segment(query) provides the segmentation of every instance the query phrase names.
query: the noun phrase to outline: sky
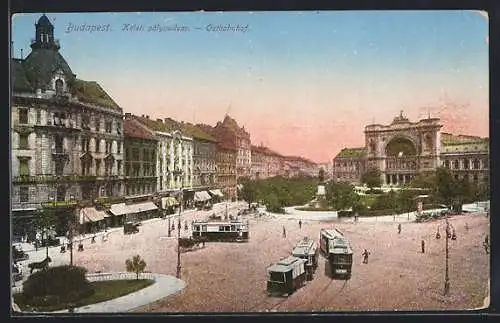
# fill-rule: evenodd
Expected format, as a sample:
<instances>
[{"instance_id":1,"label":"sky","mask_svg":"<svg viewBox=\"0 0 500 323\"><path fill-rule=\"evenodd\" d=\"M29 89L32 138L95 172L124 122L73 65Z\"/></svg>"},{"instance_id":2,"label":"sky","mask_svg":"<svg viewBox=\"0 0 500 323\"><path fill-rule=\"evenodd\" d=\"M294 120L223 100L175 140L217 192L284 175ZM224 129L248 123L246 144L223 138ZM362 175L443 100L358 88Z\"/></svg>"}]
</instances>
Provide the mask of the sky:
<instances>
[{"instance_id":1,"label":"sky","mask_svg":"<svg viewBox=\"0 0 500 323\"><path fill-rule=\"evenodd\" d=\"M263 144L285 155L299 155L318 162L329 162L343 147L364 147L364 127L370 123L388 124L402 111L412 122L428 116L441 118L446 132L483 136L489 135L489 68L488 19L486 12L467 11L305 11L294 12L86 13L46 13L55 27L55 38L60 40L62 54L78 78L99 83L126 112L149 115L152 119L169 117L189 122L216 125L227 113L250 132L252 144ZM35 37L35 23L42 14L17 14L12 19L13 56L18 58L30 52L30 40ZM241 27L237 30L223 31L219 26ZM143 30L131 30L131 25L142 26ZM156 25L162 27L161 31L149 28Z\"/></svg>"}]
</instances>

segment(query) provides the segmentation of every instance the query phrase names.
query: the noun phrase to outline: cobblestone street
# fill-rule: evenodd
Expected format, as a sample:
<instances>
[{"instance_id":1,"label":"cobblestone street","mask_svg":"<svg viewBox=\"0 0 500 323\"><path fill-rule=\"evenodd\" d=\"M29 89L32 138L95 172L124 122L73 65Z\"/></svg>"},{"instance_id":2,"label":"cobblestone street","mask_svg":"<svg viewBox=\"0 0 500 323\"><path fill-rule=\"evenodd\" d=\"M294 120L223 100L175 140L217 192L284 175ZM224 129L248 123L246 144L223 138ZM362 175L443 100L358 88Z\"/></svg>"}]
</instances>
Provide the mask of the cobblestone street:
<instances>
[{"instance_id":1,"label":"cobblestone street","mask_svg":"<svg viewBox=\"0 0 500 323\"><path fill-rule=\"evenodd\" d=\"M486 296L489 273L489 255L486 255L482 245L485 235L489 233L489 219L480 213L451 217L450 222L456 229L458 239L450 242L450 255L449 259L451 294L448 298L442 297L445 269L445 239L435 240L435 234L439 224L444 233L444 220L422 223L402 223L402 234L397 234L397 222L351 222L329 223L305 220L301 230L296 220L281 219L270 216L250 219L250 241L246 243L207 243L206 247L182 254L182 279L187 284L183 292L142 308L137 311L170 312L218 312L251 311L396 310L467 309L481 307ZM288 256L295 243L304 236L319 238L319 229L334 225L342 231L350 241L354 250L353 273L349 281L333 280L325 274L325 259L321 256L315 278L288 298L267 297L266 289L266 267L284 257ZM111 272L124 271L126 259L138 253L147 261L147 271L175 276L177 262L176 243L177 230L172 232L172 238L166 238L167 220L156 219L143 224L138 234L126 235L121 231L110 232L109 241L103 242L99 238L95 244L85 243L85 252L74 252L75 263L88 268L89 272ZM215 211L195 211L182 216L182 222L203 218L214 212L222 212L225 204L218 204ZM69 254L60 254L54 247L50 252L54 265L69 262ZM369 264L362 264L361 251L366 248L371 252ZM421 240L425 240L426 252L422 255L420 247ZM287 239L282 238L283 225L287 231ZM187 236L191 233L181 228L181 236ZM45 250L37 252L43 258ZM235 215L236 211L230 207L229 211ZM464 227L468 222L469 231Z\"/></svg>"}]
</instances>

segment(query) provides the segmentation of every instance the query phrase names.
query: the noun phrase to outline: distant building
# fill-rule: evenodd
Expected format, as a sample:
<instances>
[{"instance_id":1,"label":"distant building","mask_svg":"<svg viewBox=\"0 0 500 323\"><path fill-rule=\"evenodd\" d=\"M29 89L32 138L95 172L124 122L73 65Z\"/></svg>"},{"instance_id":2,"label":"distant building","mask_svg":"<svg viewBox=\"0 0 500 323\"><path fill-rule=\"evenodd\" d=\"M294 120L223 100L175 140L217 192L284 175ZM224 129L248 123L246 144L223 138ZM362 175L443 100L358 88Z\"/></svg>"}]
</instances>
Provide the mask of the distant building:
<instances>
[{"instance_id":1,"label":"distant building","mask_svg":"<svg viewBox=\"0 0 500 323\"><path fill-rule=\"evenodd\" d=\"M417 122L410 122L402 113L389 125L372 124L365 127L365 139L366 147L360 148L345 148L333 159L333 166L334 180L360 183L362 174L369 168L378 168L381 172L381 181L383 185L401 185L409 182L422 172L434 171L438 167L443 166L453 171L456 178L468 178L474 181L489 182L489 140L485 138L460 135L456 136L441 132L442 125L439 118L432 118L422 119Z\"/></svg>"},{"instance_id":2,"label":"distant building","mask_svg":"<svg viewBox=\"0 0 500 323\"><path fill-rule=\"evenodd\" d=\"M235 146L222 142L217 145L216 157L217 161L217 178L218 186L220 187L225 199L231 200L235 200L237 197L237 186L236 167L237 149Z\"/></svg>"},{"instance_id":3,"label":"distant building","mask_svg":"<svg viewBox=\"0 0 500 323\"><path fill-rule=\"evenodd\" d=\"M325 181L328 181L332 179L333 178L333 174L332 163L330 162L327 162L323 163L319 163L318 166L318 175L321 168L322 170L323 168Z\"/></svg>"},{"instance_id":4,"label":"distant building","mask_svg":"<svg viewBox=\"0 0 500 323\"><path fill-rule=\"evenodd\" d=\"M319 171L318 164L305 158L297 156L283 156L283 167L282 176L287 178L298 177L317 177Z\"/></svg>"},{"instance_id":5,"label":"distant building","mask_svg":"<svg viewBox=\"0 0 500 323\"><path fill-rule=\"evenodd\" d=\"M234 119L227 115L226 115L223 121L216 124L216 126L211 128L211 135L215 137L218 141L231 142L231 146L235 146L237 150L236 163L236 174L237 178L242 177L251 177L251 143L250 134L246 131L244 127L240 127Z\"/></svg>"},{"instance_id":6,"label":"distant building","mask_svg":"<svg viewBox=\"0 0 500 323\"><path fill-rule=\"evenodd\" d=\"M34 227L30 224L35 215L48 209L57 216L56 230L58 234L63 234L67 231L69 221L73 222L77 216L77 202L85 204L100 198L110 198L123 196L124 191L123 178L123 127L122 123L123 111L97 83L78 79L59 51L60 47L59 41L54 38L54 27L46 16L42 15L35 26L35 38L31 42L32 52L24 59L15 59L11 60L12 84L11 136L12 190L10 198L12 205L14 235L34 234Z\"/></svg>"},{"instance_id":7,"label":"distant building","mask_svg":"<svg viewBox=\"0 0 500 323\"><path fill-rule=\"evenodd\" d=\"M251 146L251 157L252 161L251 166L251 179L263 179L277 176L282 175L283 169L283 156L267 147L261 145L259 146Z\"/></svg>"},{"instance_id":8,"label":"distant building","mask_svg":"<svg viewBox=\"0 0 500 323\"><path fill-rule=\"evenodd\" d=\"M127 113L125 118L132 118L154 133L157 141L157 158L156 165L157 185L156 189L160 197L165 197L179 193L181 189L185 190L185 202L190 199L188 192L192 190L193 182L193 138L186 133L179 123L169 118L152 120L147 115L135 116Z\"/></svg>"}]
</instances>

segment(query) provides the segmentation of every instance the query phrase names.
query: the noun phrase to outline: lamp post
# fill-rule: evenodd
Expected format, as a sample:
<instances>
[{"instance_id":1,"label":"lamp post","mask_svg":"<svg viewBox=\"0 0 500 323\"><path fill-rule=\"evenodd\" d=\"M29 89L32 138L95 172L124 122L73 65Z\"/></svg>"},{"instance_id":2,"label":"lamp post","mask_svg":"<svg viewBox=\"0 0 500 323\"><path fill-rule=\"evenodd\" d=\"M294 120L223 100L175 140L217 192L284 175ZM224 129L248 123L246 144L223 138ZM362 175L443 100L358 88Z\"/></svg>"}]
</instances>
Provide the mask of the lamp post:
<instances>
[{"instance_id":1,"label":"lamp post","mask_svg":"<svg viewBox=\"0 0 500 323\"><path fill-rule=\"evenodd\" d=\"M180 186L179 209L178 219L177 238L177 269L176 276L179 280L181 277L181 257L180 242L181 220L181 216L183 204L183 181L182 177L183 173L184 173L180 167L173 174L179 176L180 180ZM182 147L181 134L178 130L174 134L175 141L179 143L179 152L180 158L182 155Z\"/></svg>"},{"instance_id":2,"label":"lamp post","mask_svg":"<svg viewBox=\"0 0 500 323\"><path fill-rule=\"evenodd\" d=\"M444 290L444 294L445 296L449 295L450 282L449 281L449 246L450 226L447 218L446 220L446 229L445 250L445 275Z\"/></svg>"},{"instance_id":3,"label":"lamp post","mask_svg":"<svg viewBox=\"0 0 500 323\"><path fill-rule=\"evenodd\" d=\"M168 215L168 237L171 237L171 228L170 215ZM165 216L166 214L166 210L164 210Z\"/></svg>"}]
</instances>

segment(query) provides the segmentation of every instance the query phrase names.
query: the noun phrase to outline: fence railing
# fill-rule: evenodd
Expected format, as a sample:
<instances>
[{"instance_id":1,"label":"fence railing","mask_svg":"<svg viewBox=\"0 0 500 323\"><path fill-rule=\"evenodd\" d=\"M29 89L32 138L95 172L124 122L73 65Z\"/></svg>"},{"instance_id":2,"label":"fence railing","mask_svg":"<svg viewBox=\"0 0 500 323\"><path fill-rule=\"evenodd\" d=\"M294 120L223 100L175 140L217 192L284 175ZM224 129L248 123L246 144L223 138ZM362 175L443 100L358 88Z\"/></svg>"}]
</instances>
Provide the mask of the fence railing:
<instances>
[{"instance_id":1,"label":"fence railing","mask_svg":"<svg viewBox=\"0 0 500 323\"><path fill-rule=\"evenodd\" d=\"M122 272L118 272L116 273L95 273L87 274L86 277L90 282L104 281L115 280L133 280L137 278L136 273ZM155 280L154 274L150 272L139 273L139 279L144 279ZM12 293L14 294L22 292L23 289L22 284L17 286L12 286Z\"/></svg>"}]
</instances>

